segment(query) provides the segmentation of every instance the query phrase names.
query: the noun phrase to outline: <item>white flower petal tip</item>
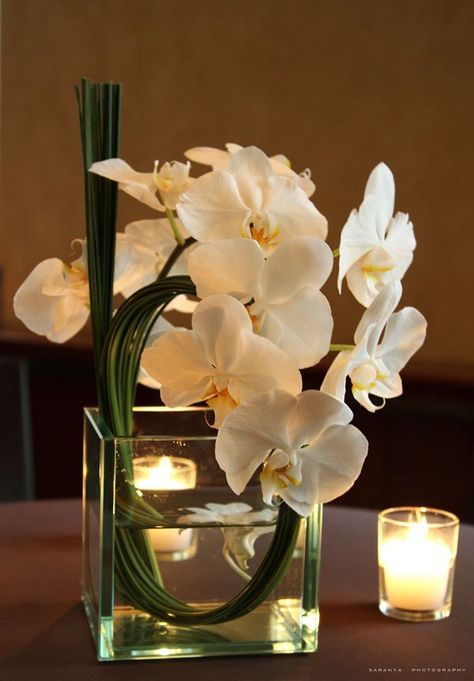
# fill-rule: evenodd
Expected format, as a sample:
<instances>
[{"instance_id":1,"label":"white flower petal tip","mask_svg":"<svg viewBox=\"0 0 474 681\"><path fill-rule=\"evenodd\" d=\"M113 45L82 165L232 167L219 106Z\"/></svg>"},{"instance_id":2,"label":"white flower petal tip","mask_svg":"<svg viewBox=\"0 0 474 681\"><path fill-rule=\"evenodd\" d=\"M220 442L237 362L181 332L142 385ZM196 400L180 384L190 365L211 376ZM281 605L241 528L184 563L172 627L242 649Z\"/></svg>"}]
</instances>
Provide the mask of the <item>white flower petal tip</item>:
<instances>
[{"instance_id":1,"label":"white flower petal tip","mask_svg":"<svg viewBox=\"0 0 474 681\"><path fill-rule=\"evenodd\" d=\"M402 278L413 260L413 253L416 246L413 225L406 214L398 213L394 216L395 183L392 172L385 163L379 163L370 174L366 187L363 201L359 209L352 211L341 233L338 282L338 288L341 293L342 281L346 277L348 286L355 298L367 308L385 285Z\"/></svg>"},{"instance_id":2,"label":"white flower petal tip","mask_svg":"<svg viewBox=\"0 0 474 681\"><path fill-rule=\"evenodd\" d=\"M190 189L182 194L177 205L178 215L188 231L197 241L210 242L222 239L243 237L256 240L266 252L270 252L281 242L296 236L315 236L325 240L327 233L327 221L318 211L295 181L286 175L277 174L265 154L256 147L248 147L231 154L228 165L206 174L195 180Z\"/></svg>"},{"instance_id":3,"label":"white flower petal tip","mask_svg":"<svg viewBox=\"0 0 474 681\"><path fill-rule=\"evenodd\" d=\"M152 378L162 384L161 397L166 406L185 406L206 400L215 412L214 426L218 429L230 411L253 395L279 387L296 394L301 390L301 376L293 360L284 352L270 341L253 334L251 320L244 306L232 297L225 295L214 295L207 298L197 305L192 318L192 331L172 331L157 339L150 348L145 349L142 356L142 366Z\"/></svg>"},{"instance_id":4,"label":"white flower petal tip","mask_svg":"<svg viewBox=\"0 0 474 681\"><path fill-rule=\"evenodd\" d=\"M386 399L399 396L402 392L402 384L399 373L419 348L423 345L426 335L427 323L423 315L414 308L407 307L394 314L401 296L402 288L399 281L394 281L382 290L363 314L354 336L355 344L353 350L339 353L331 365L322 383L321 390L339 399L344 400L347 377L351 380L353 397L369 411L374 412L383 407ZM371 396L378 397L377 403L372 400Z\"/></svg>"},{"instance_id":5,"label":"white flower petal tip","mask_svg":"<svg viewBox=\"0 0 474 681\"><path fill-rule=\"evenodd\" d=\"M197 163L211 166L215 170L227 170L232 156L232 155L245 148L240 145L233 143L226 143L226 150L223 150L210 147L195 147L190 149L185 152L185 156L192 161ZM268 158L273 170L276 175L287 177L296 183L305 192L308 197L311 197L315 190L315 185L311 178L311 172L308 168L299 174L292 170L290 161L283 154L278 154Z\"/></svg>"},{"instance_id":6,"label":"white flower petal tip","mask_svg":"<svg viewBox=\"0 0 474 681\"><path fill-rule=\"evenodd\" d=\"M216 444L216 459L226 474L229 485L237 493L242 492L254 474L259 470L264 501L268 503L276 495L280 497L297 513L305 517L311 513L315 504L328 502L346 492L353 484L359 475L368 450L367 440L358 429L349 424L353 413L341 402L321 392L312 390L294 396L280 390L276 390L255 396L228 415L218 434Z\"/></svg>"},{"instance_id":7,"label":"white flower petal tip","mask_svg":"<svg viewBox=\"0 0 474 681\"><path fill-rule=\"evenodd\" d=\"M137 172L123 160L118 158L112 158L92 164L89 171L93 173L119 183L119 188L126 193L153 209L159 211L165 212L166 208L159 200L156 195L158 189L153 172L147 173Z\"/></svg>"},{"instance_id":8,"label":"white flower petal tip","mask_svg":"<svg viewBox=\"0 0 474 681\"><path fill-rule=\"evenodd\" d=\"M325 297L319 291L331 272L333 259L331 251L325 242L315 237L300 236L280 243L268 257L256 241L248 239L230 239L198 246L188 258L189 273L197 287L198 295L203 298L209 295L224 293L234 296L245 305L256 333L272 341L292 357L299 368L313 366L328 352L333 326L333 321L329 305Z\"/></svg>"}]
</instances>

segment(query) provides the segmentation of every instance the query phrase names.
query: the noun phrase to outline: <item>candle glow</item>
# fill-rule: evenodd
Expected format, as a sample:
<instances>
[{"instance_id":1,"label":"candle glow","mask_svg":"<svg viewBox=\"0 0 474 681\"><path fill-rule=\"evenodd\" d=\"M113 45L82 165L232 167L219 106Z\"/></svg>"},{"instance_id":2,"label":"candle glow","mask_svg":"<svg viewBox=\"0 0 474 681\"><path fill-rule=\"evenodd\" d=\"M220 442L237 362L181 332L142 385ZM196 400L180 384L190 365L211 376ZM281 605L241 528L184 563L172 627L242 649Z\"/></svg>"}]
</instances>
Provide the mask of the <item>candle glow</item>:
<instances>
[{"instance_id":1,"label":"candle glow","mask_svg":"<svg viewBox=\"0 0 474 681\"><path fill-rule=\"evenodd\" d=\"M379 557L381 600L381 608L383 612L406 619L438 619L447 614L436 616L446 608L449 615L454 561L456 553L457 531L456 519L445 524L427 521L427 515L441 514L442 512L422 508L410 510L407 522L390 521L389 513L400 513L405 509L392 509L379 515Z\"/></svg>"},{"instance_id":2,"label":"candle glow","mask_svg":"<svg viewBox=\"0 0 474 681\"><path fill-rule=\"evenodd\" d=\"M167 491L189 489L195 488L196 482L196 466L193 461L181 457L162 456L158 457L149 457L136 461L134 465L134 484L137 489L143 491ZM189 528L185 529L173 528L148 529L149 538L156 553L167 554L185 551L191 546L193 538L193 530Z\"/></svg>"}]
</instances>

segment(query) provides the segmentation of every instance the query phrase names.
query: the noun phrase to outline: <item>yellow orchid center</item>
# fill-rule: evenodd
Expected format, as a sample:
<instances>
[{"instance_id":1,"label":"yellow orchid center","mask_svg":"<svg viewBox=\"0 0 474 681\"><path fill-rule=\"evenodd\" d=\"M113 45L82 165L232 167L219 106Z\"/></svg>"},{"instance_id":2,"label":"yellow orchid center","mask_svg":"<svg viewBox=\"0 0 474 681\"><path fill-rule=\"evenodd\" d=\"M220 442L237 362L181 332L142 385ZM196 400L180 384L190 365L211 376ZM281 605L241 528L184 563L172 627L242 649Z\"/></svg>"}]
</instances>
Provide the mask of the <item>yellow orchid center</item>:
<instances>
[{"instance_id":1,"label":"yellow orchid center","mask_svg":"<svg viewBox=\"0 0 474 681\"><path fill-rule=\"evenodd\" d=\"M290 474L294 467L292 463L288 462L287 464L277 468L272 468L270 463L268 461L264 463L262 472L260 474L260 479L264 478L271 479L275 485L277 489L285 489L289 487L289 485L297 486L301 484L301 478Z\"/></svg>"},{"instance_id":2,"label":"yellow orchid center","mask_svg":"<svg viewBox=\"0 0 474 681\"><path fill-rule=\"evenodd\" d=\"M81 288L88 284L88 276L86 271L80 265L75 263L71 265L64 263L64 270L66 277L68 285L72 288Z\"/></svg>"},{"instance_id":3,"label":"yellow orchid center","mask_svg":"<svg viewBox=\"0 0 474 681\"><path fill-rule=\"evenodd\" d=\"M353 370L350 375L353 390L369 391L376 386L377 374L377 370L371 363L367 362L360 365Z\"/></svg>"},{"instance_id":4,"label":"yellow orchid center","mask_svg":"<svg viewBox=\"0 0 474 681\"><path fill-rule=\"evenodd\" d=\"M380 283L383 274L390 271L394 268L394 264L391 255L381 248L377 248L368 254L363 260L361 265L361 269L366 278L371 280L375 283Z\"/></svg>"}]
</instances>

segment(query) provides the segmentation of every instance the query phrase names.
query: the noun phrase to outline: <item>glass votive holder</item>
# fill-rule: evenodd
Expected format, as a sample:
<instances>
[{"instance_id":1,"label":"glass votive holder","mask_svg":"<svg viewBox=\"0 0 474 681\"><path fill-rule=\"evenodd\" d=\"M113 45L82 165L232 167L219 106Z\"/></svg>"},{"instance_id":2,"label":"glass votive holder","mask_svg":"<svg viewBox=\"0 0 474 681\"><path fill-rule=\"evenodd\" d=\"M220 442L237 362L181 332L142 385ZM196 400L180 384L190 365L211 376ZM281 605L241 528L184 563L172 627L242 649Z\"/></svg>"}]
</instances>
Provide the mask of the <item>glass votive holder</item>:
<instances>
[{"instance_id":1,"label":"glass votive holder","mask_svg":"<svg viewBox=\"0 0 474 681\"><path fill-rule=\"evenodd\" d=\"M155 493L169 492L196 488L197 468L195 461L179 456L149 455L140 457L134 459L134 484L137 490L150 494ZM195 556L197 549L197 537L193 528L173 527L163 527L155 529L151 528L147 530L150 543L158 559L167 562L186 560Z\"/></svg>"},{"instance_id":2,"label":"glass votive holder","mask_svg":"<svg viewBox=\"0 0 474 681\"><path fill-rule=\"evenodd\" d=\"M459 519L453 514L445 511L423 507L401 507L388 509L378 513L379 608L383 614L399 619L410 621L432 621L448 617L451 610L454 572L459 532Z\"/></svg>"}]
</instances>

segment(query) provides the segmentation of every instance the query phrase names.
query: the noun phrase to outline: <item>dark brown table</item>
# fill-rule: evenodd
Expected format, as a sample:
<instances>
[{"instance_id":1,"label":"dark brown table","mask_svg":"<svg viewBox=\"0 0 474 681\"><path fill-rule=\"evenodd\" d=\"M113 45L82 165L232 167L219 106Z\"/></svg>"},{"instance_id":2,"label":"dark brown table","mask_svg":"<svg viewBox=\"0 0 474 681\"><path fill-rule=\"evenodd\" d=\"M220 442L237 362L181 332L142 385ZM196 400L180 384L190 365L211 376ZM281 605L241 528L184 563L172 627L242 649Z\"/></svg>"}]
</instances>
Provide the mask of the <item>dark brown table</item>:
<instances>
[{"instance_id":1,"label":"dark brown table","mask_svg":"<svg viewBox=\"0 0 474 681\"><path fill-rule=\"evenodd\" d=\"M0 505L0 656L0 681L94 681L109 680L146 681L160 679L203 681L250 681L266 679L290 681L353 681L394 677L400 679L453 678L474 679L474 616L473 593L474 567L474 526L462 525L455 583L453 612L449 619L433 623L404 623L384 617L377 609L376 512L328 506L325 510L321 586L321 621L319 651L315 654L134 662L98 663L79 597L80 567L80 501L73 500L10 504Z\"/></svg>"}]
</instances>

